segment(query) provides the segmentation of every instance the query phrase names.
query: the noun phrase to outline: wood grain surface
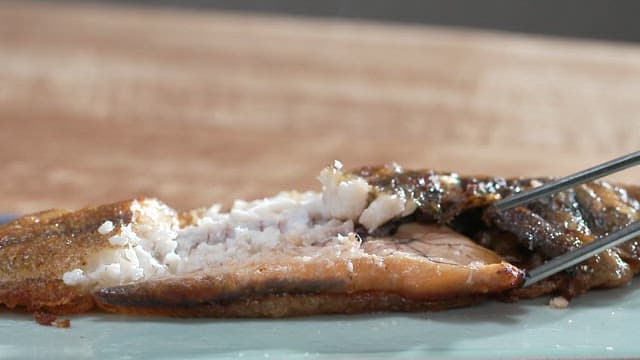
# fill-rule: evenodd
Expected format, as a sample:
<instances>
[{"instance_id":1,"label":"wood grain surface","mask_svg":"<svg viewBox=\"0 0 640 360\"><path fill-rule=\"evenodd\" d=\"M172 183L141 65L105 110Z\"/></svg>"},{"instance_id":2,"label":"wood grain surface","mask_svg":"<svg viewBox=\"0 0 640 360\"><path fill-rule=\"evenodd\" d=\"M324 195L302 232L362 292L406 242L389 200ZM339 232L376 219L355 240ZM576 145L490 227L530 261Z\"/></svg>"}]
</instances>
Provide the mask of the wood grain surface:
<instances>
[{"instance_id":1,"label":"wood grain surface","mask_svg":"<svg viewBox=\"0 0 640 360\"><path fill-rule=\"evenodd\" d=\"M156 196L180 209L266 196L283 189L317 189L316 173L336 158L350 167L396 161L406 166L502 175L561 175L640 148L640 46L543 38L438 28L295 18L262 17L226 13L54 3L0 2L0 212L22 213L53 207L74 208L144 195ZM639 183L639 168L617 175L619 179Z\"/></svg>"}]
</instances>

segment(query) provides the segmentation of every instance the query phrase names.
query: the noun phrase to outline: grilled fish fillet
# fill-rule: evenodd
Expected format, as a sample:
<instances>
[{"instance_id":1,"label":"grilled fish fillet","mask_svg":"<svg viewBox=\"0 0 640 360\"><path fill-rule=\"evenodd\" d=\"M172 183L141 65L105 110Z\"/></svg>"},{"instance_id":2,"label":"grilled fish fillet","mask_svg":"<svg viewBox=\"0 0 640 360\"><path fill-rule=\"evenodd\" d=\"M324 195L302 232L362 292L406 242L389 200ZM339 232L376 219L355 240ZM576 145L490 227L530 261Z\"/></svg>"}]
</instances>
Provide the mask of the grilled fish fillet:
<instances>
[{"instance_id":1,"label":"grilled fish fillet","mask_svg":"<svg viewBox=\"0 0 640 360\"><path fill-rule=\"evenodd\" d=\"M253 202L238 201L226 212L219 206L179 214L158 200L145 198L71 212L56 210L27 216L0 227L0 303L8 307L59 313L83 312L95 307L114 312L176 316L273 317L330 313L433 310L468 305L490 297L514 299L556 292L571 297L593 288L623 285L639 270L636 240L605 253L534 288L525 290L519 288L525 270L591 240L603 233L625 225L639 217L635 190L599 182L527 206L496 214L489 205L510 193L543 183L545 179L512 179L469 177L431 171L406 171L396 165L365 168L348 173L338 163L321 171L322 192L289 192Z\"/></svg>"}]
</instances>

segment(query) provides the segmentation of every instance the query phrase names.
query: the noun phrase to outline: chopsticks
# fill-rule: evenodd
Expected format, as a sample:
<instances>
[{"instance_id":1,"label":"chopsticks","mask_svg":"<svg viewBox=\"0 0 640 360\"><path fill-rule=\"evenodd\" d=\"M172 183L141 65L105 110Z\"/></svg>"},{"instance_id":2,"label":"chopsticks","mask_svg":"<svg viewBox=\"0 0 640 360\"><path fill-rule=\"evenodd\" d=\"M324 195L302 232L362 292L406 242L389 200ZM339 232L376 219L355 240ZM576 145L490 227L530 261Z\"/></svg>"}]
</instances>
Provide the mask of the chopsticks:
<instances>
[{"instance_id":1,"label":"chopsticks","mask_svg":"<svg viewBox=\"0 0 640 360\"><path fill-rule=\"evenodd\" d=\"M556 193L566 189L574 187L585 182L593 180L625 169L640 164L640 151L632 153L601 164L585 170L548 183L534 189L513 195L494 203L494 207L498 210L505 210L512 207L521 206L536 199Z\"/></svg>"},{"instance_id":2,"label":"chopsticks","mask_svg":"<svg viewBox=\"0 0 640 360\"><path fill-rule=\"evenodd\" d=\"M510 208L524 205L532 201L578 185L628 168L640 164L640 150L574 174L548 183L536 188L510 196L497 202L493 205L499 212ZM554 258L527 273L522 287L526 287L568 268L574 266L600 252L629 240L640 235L640 220L625 227L596 240L577 249Z\"/></svg>"}]
</instances>

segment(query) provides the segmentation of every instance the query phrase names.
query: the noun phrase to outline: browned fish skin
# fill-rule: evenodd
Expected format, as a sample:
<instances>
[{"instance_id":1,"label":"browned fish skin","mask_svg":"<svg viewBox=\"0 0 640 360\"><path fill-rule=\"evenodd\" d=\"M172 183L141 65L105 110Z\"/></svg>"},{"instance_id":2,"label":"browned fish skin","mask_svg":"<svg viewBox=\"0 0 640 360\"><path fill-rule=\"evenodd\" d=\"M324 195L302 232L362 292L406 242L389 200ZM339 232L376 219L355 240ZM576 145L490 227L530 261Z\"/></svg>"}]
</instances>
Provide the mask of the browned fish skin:
<instances>
[{"instance_id":1,"label":"browned fish skin","mask_svg":"<svg viewBox=\"0 0 640 360\"><path fill-rule=\"evenodd\" d=\"M346 291L344 281L337 279L322 279L311 282L295 281L264 281L256 289L227 293L220 290L221 286L234 287L227 279L202 276L190 276L179 279L168 279L99 290L95 295L96 304L105 311L145 315L237 317L275 317L341 313L355 313L377 311L412 311L441 310L473 304L486 298L486 294L469 291L457 293L441 289L440 297L436 296L415 298L393 291ZM490 287L500 286L505 289L514 287L521 275L513 268L514 273L509 273L506 267L494 266L501 272L494 274L504 280L503 285L495 281Z\"/></svg>"},{"instance_id":2,"label":"browned fish skin","mask_svg":"<svg viewBox=\"0 0 640 360\"><path fill-rule=\"evenodd\" d=\"M573 191L569 190L532 203L528 208L522 207L511 209L498 213L490 209L484 213L488 220L501 229L513 233L522 245L541 254L546 259L558 256L590 242L595 239L576 204ZM628 283L633 276L627 264L622 261L616 252L608 250L589 259L571 272L565 273L563 277L556 277L557 281L562 282L557 287L561 289L564 296L569 298L579 294L593 287L611 287L618 286Z\"/></svg>"},{"instance_id":3,"label":"browned fish skin","mask_svg":"<svg viewBox=\"0 0 640 360\"><path fill-rule=\"evenodd\" d=\"M602 182L594 182L594 183L583 185L577 188L577 199L586 215L590 227L595 234L601 236L621 228L633 222L640 220L640 205L637 199L632 198L624 188L606 183ZM640 271L640 239L635 238L615 248L623 260L630 265L631 269L636 273Z\"/></svg>"},{"instance_id":4,"label":"browned fish skin","mask_svg":"<svg viewBox=\"0 0 640 360\"><path fill-rule=\"evenodd\" d=\"M533 267L539 265L540 261L560 255L594 240L598 236L618 229L640 219L639 186L614 186L602 181L590 183L575 190L561 192L548 199L539 200L529 205L497 213L490 204L512 193L522 191L550 180L549 178L523 179L511 179L484 177L461 177L454 173L441 173L431 170L405 171L397 165L362 168L353 172L368 180L378 191L392 193L415 201L421 213L415 217L454 225L462 221L473 225L462 229L465 233L492 246L500 254L508 257L518 253L519 263ZM613 287L628 283L635 272L640 272L640 239L635 239L593 257L579 266L555 277L533 290L515 290L516 296L527 294L540 295L540 291L559 291L569 298L595 287ZM466 218L481 215L489 229L483 228L475 221ZM512 245L499 244L505 240L518 242L523 249L515 250ZM514 238L506 237L494 228L513 234ZM468 210L482 207L481 212L473 214Z\"/></svg>"},{"instance_id":5,"label":"browned fish skin","mask_svg":"<svg viewBox=\"0 0 640 360\"><path fill-rule=\"evenodd\" d=\"M625 189L628 197L632 200L639 201L640 201L640 185L622 185L616 184L616 185Z\"/></svg>"},{"instance_id":6,"label":"browned fish skin","mask_svg":"<svg viewBox=\"0 0 640 360\"><path fill-rule=\"evenodd\" d=\"M579 240L580 245L594 241L600 234L596 233L589 227L584 215L585 209L578 204L575 190L568 190L551 197L535 202L530 206L547 220L562 230L566 235ZM614 287L626 284L632 279L634 274L628 264L623 261L615 249L608 249L594 256L577 269L576 278L583 278L582 280L588 287ZM621 246L627 246L627 242Z\"/></svg>"},{"instance_id":7,"label":"browned fish skin","mask_svg":"<svg viewBox=\"0 0 640 360\"><path fill-rule=\"evenodd\" d=\"M61 274L74 268L82 267L90 254L109 247L109 235L100 235L96 229L107 220L112 221L117 228L131 221L130 201L92 208L88 208L73 212L61 210L52 210L26 216L0 227L0 303L8 307L23 307L27 309L45 309L50 312L62 312L66 313L86 310L92 306L91 298L79 290L64 284L61 279Z\"/></svg>"},{"instance_id":8,"label":"browned fish skin","mask_svg":"<svg viewBox=\"0 0 640 360\"><path fill-rule=\"evenodd\" d=\"M307 316L321 314L354 314L371 312L392 311L403 312L436 311L468 306L485 300L487 296L479 295L466 297L462 296L444 300L433 300L429 301L409 299L393 293L367 292L349 294L345 293L325 294L304 293L300 294L283 293L257 297L253 296L226 302L214 302L197 304L192 306L172 306L148 304L136 307L130 307L113 304L98 302L98 306L105 311L141 316L200 317L241 318L269 317L273 318L297 316Z\"/></svg>"},{"instance_id":9,"label":"browned fish skin","mask_svg":"<svg viewBox=\"0 0 640 360\"><path fill-rule=\"evenodd\" d=\"M417 204L423 215L440 223L448 223L455 217L465 210L478 207L486 206L500 199L502 194L508 191L505 180L501 178L477 177L469 177L461 178L457 173L440 173L432 170L414 171L403 171L399 166L391 166L367 167L354 171L355 174L364 178L380 192L394 193L405 199L411 199Z\"/></svg>"}]
</instances>

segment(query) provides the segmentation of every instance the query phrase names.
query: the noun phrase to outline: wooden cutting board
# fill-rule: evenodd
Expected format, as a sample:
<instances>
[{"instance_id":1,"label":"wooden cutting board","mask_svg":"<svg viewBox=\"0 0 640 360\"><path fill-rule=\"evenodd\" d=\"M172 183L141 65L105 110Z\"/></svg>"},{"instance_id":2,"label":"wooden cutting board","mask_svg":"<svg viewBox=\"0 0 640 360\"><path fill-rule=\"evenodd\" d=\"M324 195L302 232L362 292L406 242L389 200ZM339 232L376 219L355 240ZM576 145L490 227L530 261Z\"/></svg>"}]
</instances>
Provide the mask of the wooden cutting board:
<instances>
[{"instance_id":1,"label":"wooden cutting board","mask_svg":"<svg viewBox=\"0 0 640 360\"><path fill-rule=\"evenodd\" d=\"M555 39L428 27L277 17L262 17L229 13L72 4L1 2L0 11L0 212L22 213L53 207L74 208L142 195L156 196L181 209L268 195L282 189L317 189L316 173L337 158L350 167L396 161L406 166L502 175L561 175L640 148L640 46L634 45ZM618 175L619 179L640 183L639 168Z\"/></svg>"}]
</instances>

